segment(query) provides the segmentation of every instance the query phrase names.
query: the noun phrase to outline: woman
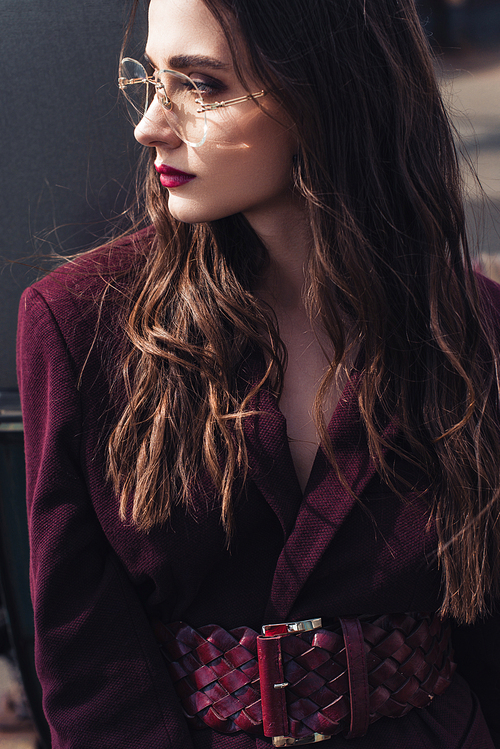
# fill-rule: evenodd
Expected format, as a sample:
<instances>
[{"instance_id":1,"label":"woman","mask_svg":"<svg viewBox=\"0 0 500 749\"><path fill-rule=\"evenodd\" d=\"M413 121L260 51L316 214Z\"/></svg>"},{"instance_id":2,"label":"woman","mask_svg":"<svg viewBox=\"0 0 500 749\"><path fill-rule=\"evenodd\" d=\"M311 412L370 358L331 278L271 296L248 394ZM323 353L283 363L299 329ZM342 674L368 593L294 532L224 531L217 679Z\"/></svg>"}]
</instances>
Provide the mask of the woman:
<instances>
[{"instance_id":1,"label":"woman","mask_svg":"<svg viewBox=\"0 0 500 749\"><path fill-rule=\"evenodd\" d=\"M261 0L150 0L145 68L124 54L118 82L139 120L134 134L151 154L146 185L148 227L67 264L27 291L20 308L19 367L25 420L37 664L55 748L146 747L245 749L319 742L326 748L490 748L500 746L497 709L499 659L493 606L498 587L498 311L500 293L495 283L474 279L467 248L456 153L412 0ZM448 641L450 620L460 625L454 634L456 673ZM262 625L302 622L268 629L256 640Z\"/></svg>"}]
</instances>

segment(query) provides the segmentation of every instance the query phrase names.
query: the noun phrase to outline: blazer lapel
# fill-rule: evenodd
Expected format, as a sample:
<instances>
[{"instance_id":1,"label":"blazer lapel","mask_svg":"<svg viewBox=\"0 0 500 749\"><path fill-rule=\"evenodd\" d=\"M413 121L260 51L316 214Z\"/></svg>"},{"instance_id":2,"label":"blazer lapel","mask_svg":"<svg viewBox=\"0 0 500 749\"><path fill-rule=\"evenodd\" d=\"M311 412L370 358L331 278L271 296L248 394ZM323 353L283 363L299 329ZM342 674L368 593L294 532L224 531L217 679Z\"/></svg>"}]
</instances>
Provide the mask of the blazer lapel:
<instances>
[{"instance_id":1,"label":"blazer lapel","mask_svg":"<svg viewBox=\"0 0 500 749\"><path fill-rule=\"evenodd\" d=\"M249 476L278 518L283 528L284 538L288 537L293 528L302 499L302 495L289 448L286 430L286 420L277 405L276 400L267 390L263 389L251 405L259 414L248 418L244 424L244 429L249 461Z\"/></svg>"},{"instance_id":2,"label":"blazer lapel","mask_svg":"<svg viewBox=\"0 0 500 749\"><path fill-rule=\"evenodd\" d=\"M296 598L338 530L349 515L351 509L376 471L375 465L369 458L366 438L362 425L357 399L360 374L354 373L344 391L330 422L329 431L340 471L352 493L344 485L328 461L323 451L319 449L295 524L277 563L270 597L266 611L266 623L286 621ZM390 424L385 433L386 438L394 430Z\"/></svg>"}]
</instances>

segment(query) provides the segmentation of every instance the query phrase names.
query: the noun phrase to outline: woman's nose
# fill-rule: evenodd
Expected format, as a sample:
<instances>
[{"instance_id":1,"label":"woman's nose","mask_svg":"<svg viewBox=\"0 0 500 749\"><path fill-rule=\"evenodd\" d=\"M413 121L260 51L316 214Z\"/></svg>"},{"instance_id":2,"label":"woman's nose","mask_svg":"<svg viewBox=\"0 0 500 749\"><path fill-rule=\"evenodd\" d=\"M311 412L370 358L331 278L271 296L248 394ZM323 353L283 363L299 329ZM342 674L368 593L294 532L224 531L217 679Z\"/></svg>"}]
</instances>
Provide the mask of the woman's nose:
<instances>
[{"instance_id":1,"label":"woman's nose","mask_svg":"<svg viewBox=\"0 0 500 749\"><path fill-rule=\"evenodd\" d=\"M151 147L155 146L159 143L164 144L171 148L175 148L182 144L182 141L170 126L166 112L156 97L154 97L150 105L142 118L134 130L134 135L137 141L142 145Z\"/></svg>"}]
</instances>

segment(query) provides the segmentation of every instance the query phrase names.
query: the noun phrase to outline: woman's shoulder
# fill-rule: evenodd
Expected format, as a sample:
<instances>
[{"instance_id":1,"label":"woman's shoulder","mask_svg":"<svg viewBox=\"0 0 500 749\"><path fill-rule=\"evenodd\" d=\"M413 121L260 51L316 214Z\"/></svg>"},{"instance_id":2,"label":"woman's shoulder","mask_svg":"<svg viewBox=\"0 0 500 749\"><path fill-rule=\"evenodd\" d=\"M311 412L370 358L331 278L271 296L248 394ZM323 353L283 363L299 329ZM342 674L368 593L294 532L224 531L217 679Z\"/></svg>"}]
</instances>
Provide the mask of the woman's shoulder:
<instances>
[{"instance_id":1,"label":"woman's shoulder","mask_svg":"<svg viewBox=\"0 0 500 749\"><path fill-rule=\"evenodd\" d=\"M60 266L25 290L20 301L18 328L18 360L21 364L29 357L46 357L50 354L59 357L65 352L70 355L77 371L81 371L85 363L89 365L86 370L92 370L93 365L89 358L97 357L94 368L99 368L103 356L112 357L110 351L119 345L123 337L122 312L127 309L133 288L137 285L137 275L145 265L154 235L153 228L147 228L137 233L120 238L70 260Z\"/></svg>"},{"instance_id":2,"label":"woman's shoulder","mask_svg":"<svg viewBox=\"0 0 500 749\"><path fill-rule=\"evenodd\" d=\"M154 235L153 227L148 227L138 232L124 236L66 261L29 287L24 297L41 297L56 316L58 311L78 308L81 313L89 311L107 295L124 297L131 286L138 271L144 266Z\"/></svg>"}]
</instances>

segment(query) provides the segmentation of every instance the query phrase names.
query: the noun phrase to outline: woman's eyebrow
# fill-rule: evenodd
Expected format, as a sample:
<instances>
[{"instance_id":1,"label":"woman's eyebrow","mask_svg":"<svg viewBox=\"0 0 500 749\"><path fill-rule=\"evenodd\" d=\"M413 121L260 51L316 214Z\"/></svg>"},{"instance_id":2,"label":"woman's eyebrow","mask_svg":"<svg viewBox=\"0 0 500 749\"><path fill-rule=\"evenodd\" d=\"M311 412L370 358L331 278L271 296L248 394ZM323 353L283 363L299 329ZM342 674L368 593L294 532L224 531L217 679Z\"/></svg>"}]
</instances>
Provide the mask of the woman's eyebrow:
<instances>
[{"instance_id":1,"label":"woman's eyebrow","mask_svg":"<svg viewBox=\"0 0 500 749\"><path fill-rule=\"evenodd\" d=\"M185 69L193 67L204 67L214 69L230 69L230 65L212 57L201 55L177 55L169 58L168 63L170 69ZM148 56L147 54L144 54L144 59L155 67L157 67Z\"/></svg>"}]
</instances>

